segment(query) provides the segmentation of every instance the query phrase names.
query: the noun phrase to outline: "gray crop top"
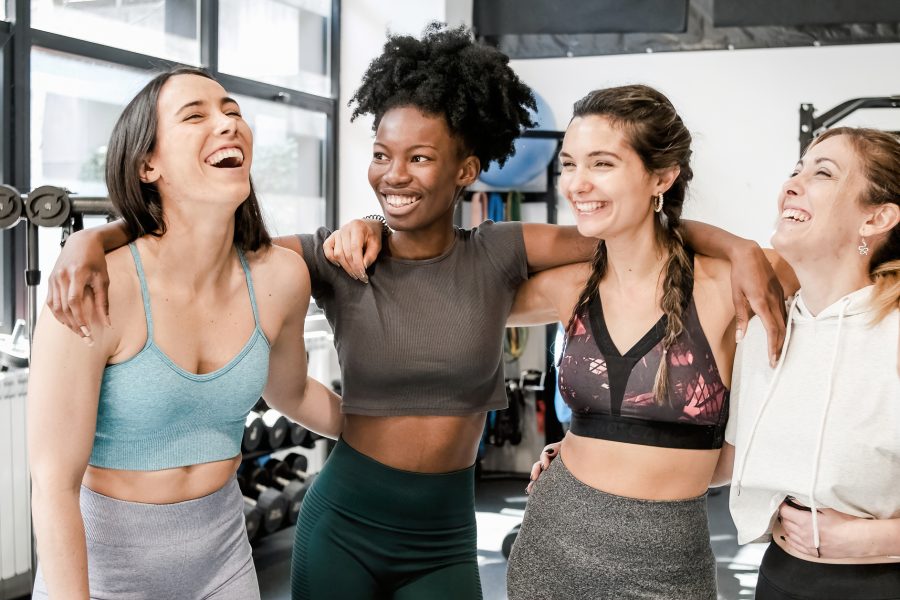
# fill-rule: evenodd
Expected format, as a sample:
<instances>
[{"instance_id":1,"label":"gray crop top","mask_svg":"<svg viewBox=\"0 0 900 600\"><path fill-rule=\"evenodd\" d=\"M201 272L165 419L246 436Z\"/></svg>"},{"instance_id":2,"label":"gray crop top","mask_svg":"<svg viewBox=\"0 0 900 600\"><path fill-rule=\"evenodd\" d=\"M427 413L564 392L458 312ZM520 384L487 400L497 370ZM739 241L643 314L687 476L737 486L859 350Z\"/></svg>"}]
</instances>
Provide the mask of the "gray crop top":
<instances>
[{"instance_id":1,"label":"gray crop top","mask_svg":"<svg viewBox=\"0 0 900 600\"><path fill-rule=\"evenodd\" d=\"M527 278L527 263L521 222L485 223L471 230L456 229L456 241L446 253L434 258L422 260L396 259L382 254L370 268L368 285L353 279L325 259L322 244L331 232L323 228L311 235L298 235L311 277L313 296L331 325L342 373L342 409L343 413L381 416L402 415L463 415L507 407L502 359L502 342L505 325L518 286Z\"/></svg>"}]
</instances>

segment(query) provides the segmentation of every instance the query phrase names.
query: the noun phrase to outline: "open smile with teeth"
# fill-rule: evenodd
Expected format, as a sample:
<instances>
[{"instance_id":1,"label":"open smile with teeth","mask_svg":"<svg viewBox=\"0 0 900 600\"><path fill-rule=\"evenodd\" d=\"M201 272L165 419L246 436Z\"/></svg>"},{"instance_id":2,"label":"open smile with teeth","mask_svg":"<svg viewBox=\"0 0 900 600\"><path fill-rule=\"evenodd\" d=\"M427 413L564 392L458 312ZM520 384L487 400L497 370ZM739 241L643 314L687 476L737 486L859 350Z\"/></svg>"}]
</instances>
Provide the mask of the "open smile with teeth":
<instances>
[{"instance_id":1,"label":"open smile with teeth","mask_svg":"<svg viewBox=\"0 0 900 600\"><path fill-rule=\"evenodd\" d=\"M418 197L414 196L389 194L384 196L386 203L390 206L396 208L407 206L412 204L418 201Z\"/></svg>"},{"instance_id":2,"label":"open smile with teeth","mask_svg":"<svg viewBox=\"0 0 900 600\"><path fill-rule=\"evenodd\" d=\"M205 162L211 166L218 168L236 168L242 166L244 159L243 152L238 148L233 147L220 150L207 157Z\"/></svg>"},{"instance_id":3,"label":"open smile with teeth","mask_svg":"<svg viewBox=\"0 0 900 600\"><path fill-rule=\"evenodd\" d=\"M812 217L804 211L796 209L785 209L782 213L782 219L791 220L798 222L804 222L808 221Z\"/></svg>"},{"instance_id":4,"label":"open smile with teeth","mask_svg":"<svg viewBox=\"0 0 900 600\"><path fill-rule=\"evenodd\" d=\"M609 202L605 201L589 201L585 202L575 201L574 205L576 209L579 213L589 213L594 212L609 205Z\"/></svg>"}]
</instances>

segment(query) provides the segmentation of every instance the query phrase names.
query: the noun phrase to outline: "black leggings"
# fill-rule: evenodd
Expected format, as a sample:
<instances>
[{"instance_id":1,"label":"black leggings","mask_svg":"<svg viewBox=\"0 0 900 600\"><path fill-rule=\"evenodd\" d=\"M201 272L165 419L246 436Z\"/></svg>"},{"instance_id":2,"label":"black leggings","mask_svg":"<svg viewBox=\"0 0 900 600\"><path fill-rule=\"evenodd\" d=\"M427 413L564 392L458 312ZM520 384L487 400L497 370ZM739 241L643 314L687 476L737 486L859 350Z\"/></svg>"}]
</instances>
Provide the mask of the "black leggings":
<instances>
[{"instance_id":1,"label":"black leggings","mask_svg":"<svg viewBox=\"0 0 900 600\"><path fill-rule=\"evenodd\" d=\"M900 600L900 563L862 564L826 564L807 561L792 556L775 544L771 542L761 562L755 600Z\"/></svg>"}]
</instances>

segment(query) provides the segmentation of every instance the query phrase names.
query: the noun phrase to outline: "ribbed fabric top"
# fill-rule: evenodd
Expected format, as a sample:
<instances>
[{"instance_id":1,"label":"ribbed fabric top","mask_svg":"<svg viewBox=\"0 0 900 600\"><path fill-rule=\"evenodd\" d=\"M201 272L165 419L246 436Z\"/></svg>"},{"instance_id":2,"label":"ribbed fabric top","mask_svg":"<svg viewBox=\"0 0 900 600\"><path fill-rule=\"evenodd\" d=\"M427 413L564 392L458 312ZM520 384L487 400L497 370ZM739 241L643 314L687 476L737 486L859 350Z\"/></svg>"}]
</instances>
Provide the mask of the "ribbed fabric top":
<instances>
[{"instance_id":1,"label":"ribbed fabric top","mask_svg":"<svg viewBox=\"0 0 900 600\"><path fill-rule=\"evenodd\" d=\"M245 274L256 328L241 351L224 366L211 373L193 374L179 367L154 342L150 295L138 250L132 242L130 246L139 279L146 318L147 340L140 352L126 361L106 367L101 386L94 443L89 465L124 470L158 470L228 459L239 454L246 416L258 400L266 383L268 371L269 343L260 326L250 271L245 258L238 248L238 255Z\"/></svg>"},{"instance_id":2,"label":"ribbed fabric top","mask_svg":"<svg viewBox=\"0 0 900 600\"><path fill-rule=\"evenodd\" d=\"M368 285L353 279L326 259L321 245L331 232L323 228L312 235L299 236L311 277L313 295L332 327L343 379L342 409L345 413L369 415L463 415L507 407L502 359L502 342L505 325L518 285L527 278L527 263L521 222L495 223L488 221L471 230L457 229L455 241L443 255L423 260L396 259L382 254L369 271Z\"/></svg>"}]
</instances>

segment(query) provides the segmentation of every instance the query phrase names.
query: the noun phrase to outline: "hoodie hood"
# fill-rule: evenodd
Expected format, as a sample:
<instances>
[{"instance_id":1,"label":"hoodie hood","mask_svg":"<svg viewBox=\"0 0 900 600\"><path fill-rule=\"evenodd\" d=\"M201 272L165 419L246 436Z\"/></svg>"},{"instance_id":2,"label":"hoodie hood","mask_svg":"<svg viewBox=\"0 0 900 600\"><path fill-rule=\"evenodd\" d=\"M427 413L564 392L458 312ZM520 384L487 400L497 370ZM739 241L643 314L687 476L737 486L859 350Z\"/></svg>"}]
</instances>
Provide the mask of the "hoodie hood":
<instances>
[{"instance_id":1,"label":"hoodie hood","mask_svg":"<svg viewBox=\"0 0 900 600\"><path fill-rule=\"evenodd\" d=\"M815 321L820 322L850 317L870 312L873 310L872 300L874 291L874 285L869 285L844 296L824 309L817 315L813 315L804 303L802 289L797 294L795 308L788 317L798 323Z\"/></svg>"}]
</instances>

